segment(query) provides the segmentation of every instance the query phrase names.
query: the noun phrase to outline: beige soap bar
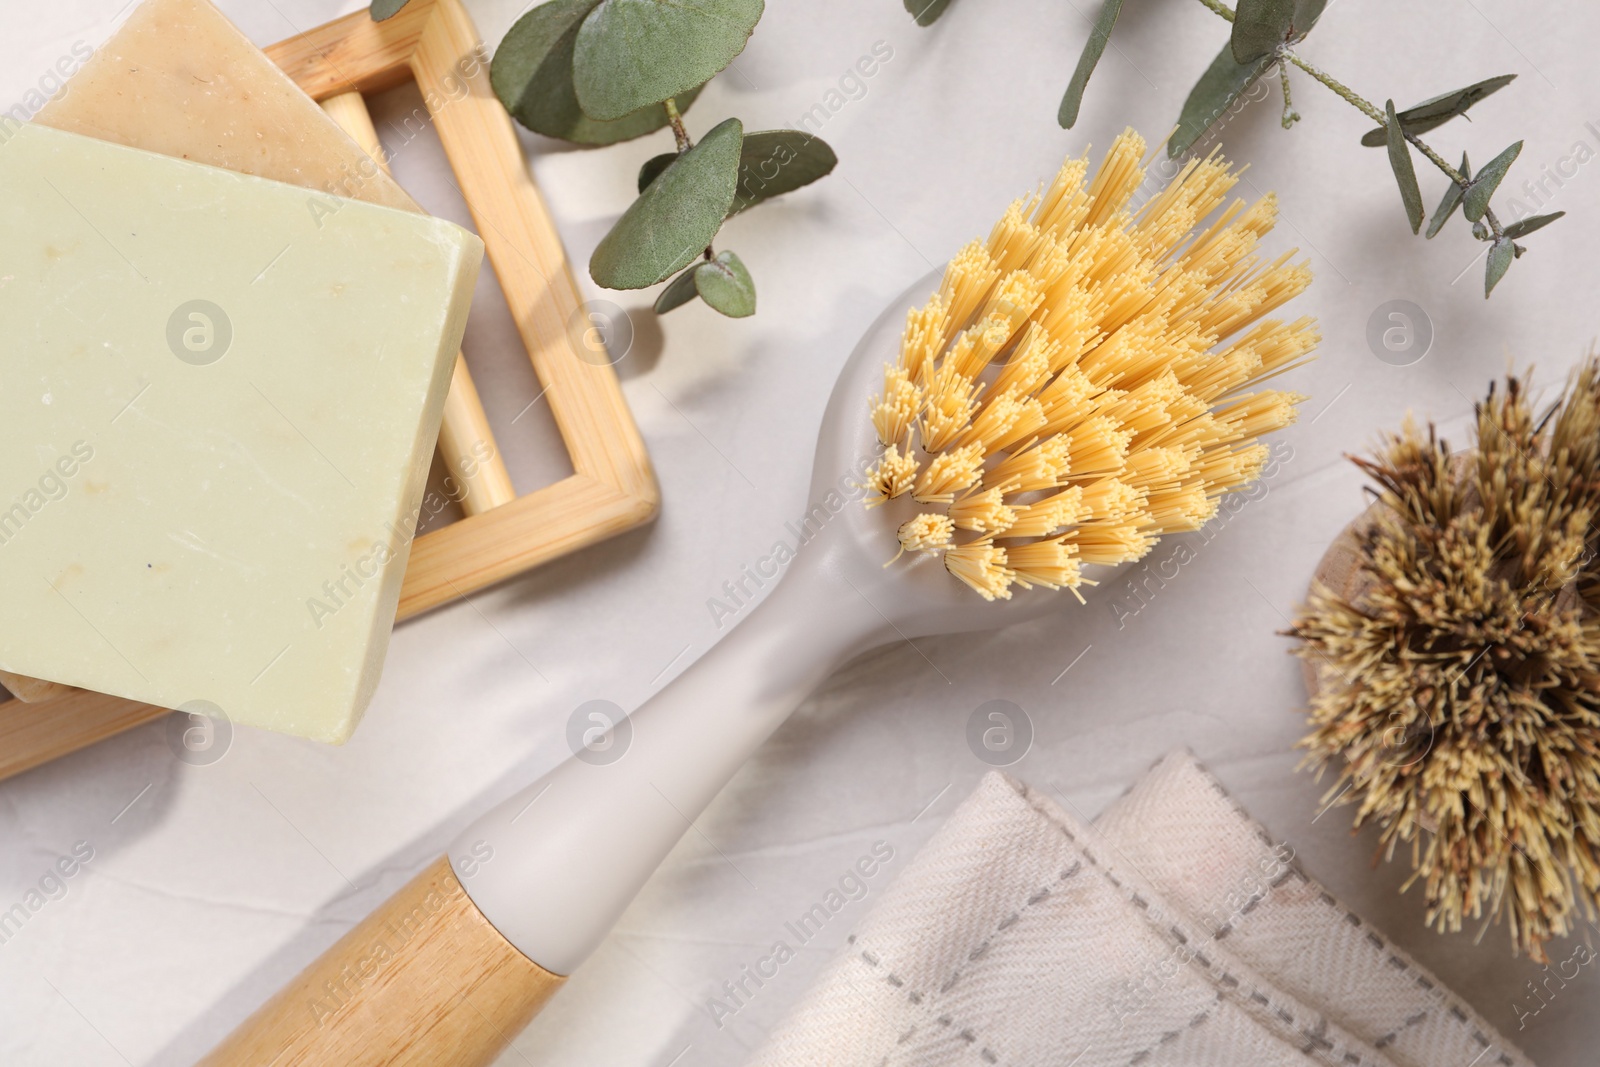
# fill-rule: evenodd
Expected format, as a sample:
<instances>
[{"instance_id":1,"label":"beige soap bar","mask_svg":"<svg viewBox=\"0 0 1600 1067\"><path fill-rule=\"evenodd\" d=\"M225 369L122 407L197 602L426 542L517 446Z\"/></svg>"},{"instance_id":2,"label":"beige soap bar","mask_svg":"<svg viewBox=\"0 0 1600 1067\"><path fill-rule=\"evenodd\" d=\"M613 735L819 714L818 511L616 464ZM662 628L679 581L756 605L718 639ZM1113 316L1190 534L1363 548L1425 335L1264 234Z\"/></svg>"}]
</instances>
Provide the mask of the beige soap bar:
<instances>
[{"instance_id":1,"label":"beige soap bar","mask_svg":"<svg viewBox=\"0 0 1600 1067\"><path fill-rule=\"evenodd\" d=\"M213 705L233 720L333 742L347 738L376 685L389 638L426 470L483 250L477 237L445 221L350 200L321 216L307 210L305 189L34 126L0 134L0 408L0 669L168 707Z\"/></svg>"},{"instance_id":2,"label":"beige soap bar","mask_svg":"<svg viewBox=\"0 0 1600 1067\"><path fill-rule=\"evenodd\" d=\"M208 0L144 0L120 28L71 79L65 90L34 117L36 123L104 140L391 207L420 211L414 201L347 135Z\"/></svg>"}]
</instances>

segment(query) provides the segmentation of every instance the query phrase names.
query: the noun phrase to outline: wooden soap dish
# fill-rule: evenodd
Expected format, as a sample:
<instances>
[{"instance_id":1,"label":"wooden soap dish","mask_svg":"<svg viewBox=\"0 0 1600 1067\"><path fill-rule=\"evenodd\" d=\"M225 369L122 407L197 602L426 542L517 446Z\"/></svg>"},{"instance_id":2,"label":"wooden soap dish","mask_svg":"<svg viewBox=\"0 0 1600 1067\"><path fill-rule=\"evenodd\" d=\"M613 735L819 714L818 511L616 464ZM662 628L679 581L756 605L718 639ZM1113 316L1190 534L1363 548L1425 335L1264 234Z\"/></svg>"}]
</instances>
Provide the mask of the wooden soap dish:
<instances>
[{"instance_id":1,"label":"wooden soap dish","mask_svg":"<svg viewBox=\"0 0 1600 1067\"><path fill-rule=\"evenodd\" d=\"M561 241L531 176L512 122L490 87L487 54L460 0L412 0L397 16L377 23L365 9L265 49L273 61L371 153L377 142L361 97L415 81L428 109L570 456L573 475L522 497L515 497L464 362L457 360L440 451L461 454L460 440L484 441L492 458L482 476L465 479L464 518L415 539L396 616L400 622L652 520L659 507L659 492L646 450L603 348L597 347ZM0 704L0 780L168 713L164 709L15 676L0 679L20 699Z\"/></svg>"}]
</instances>

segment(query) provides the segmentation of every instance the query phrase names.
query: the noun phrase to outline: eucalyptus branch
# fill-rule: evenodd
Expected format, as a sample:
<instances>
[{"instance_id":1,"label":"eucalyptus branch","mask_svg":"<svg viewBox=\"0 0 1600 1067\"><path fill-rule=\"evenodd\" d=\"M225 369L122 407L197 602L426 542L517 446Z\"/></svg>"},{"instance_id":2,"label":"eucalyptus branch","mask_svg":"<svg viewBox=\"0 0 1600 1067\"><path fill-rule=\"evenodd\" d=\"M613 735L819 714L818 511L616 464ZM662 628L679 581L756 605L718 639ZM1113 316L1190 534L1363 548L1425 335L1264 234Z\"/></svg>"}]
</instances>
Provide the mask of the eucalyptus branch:
<instances>
[{"instance_id":1,"label":"eucalyptus branch","mask_svg":"<svg viewBox=\"0 0 1600 1067\"><path fill-rule=\"evenodd\" d=\"M692 148L692 142L687 132L676 104L675 98L668 97L663 103L667 118L674 135L678 153L682 154Z\"/></svg>"},{"instance_id":2,"label":"eucalyptus branch","mask_svg":"<svg viewBox=\"0 0 1600 1067\"><path fill-rule=\"evenodd\" d=\"M1370 118L1381 125L1386 122L1386 116L1383 110L1365 99L1343 84L1290 49L1285 48L1279 53L1285 58L1364 113ZM1200 0L1209 6L1210 0Z\"/></svg>"}]
</instances>

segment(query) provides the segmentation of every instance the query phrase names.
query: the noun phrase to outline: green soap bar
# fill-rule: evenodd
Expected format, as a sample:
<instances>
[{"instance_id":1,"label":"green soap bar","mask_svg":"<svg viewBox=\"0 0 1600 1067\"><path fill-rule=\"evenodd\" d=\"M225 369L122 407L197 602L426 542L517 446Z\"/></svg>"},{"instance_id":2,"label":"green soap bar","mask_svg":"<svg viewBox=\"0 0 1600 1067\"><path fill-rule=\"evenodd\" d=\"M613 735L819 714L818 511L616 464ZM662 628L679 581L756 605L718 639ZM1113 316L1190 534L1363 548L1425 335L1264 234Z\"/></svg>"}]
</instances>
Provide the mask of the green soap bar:
<instances>
[{"instance_id":1,"label":"green soap bar","mask_svg":"<svg viewBox=\"0 0 1600 1067\"><path fill-rule=\"evenodd\" d=\"M381 674L426 477L482 254L479 238L441 219L354 201L41 127L6 123L0 134L0 669L172 708L219 710L232 721L337 743L350 736Z\"/></svg>"}]
</instances>

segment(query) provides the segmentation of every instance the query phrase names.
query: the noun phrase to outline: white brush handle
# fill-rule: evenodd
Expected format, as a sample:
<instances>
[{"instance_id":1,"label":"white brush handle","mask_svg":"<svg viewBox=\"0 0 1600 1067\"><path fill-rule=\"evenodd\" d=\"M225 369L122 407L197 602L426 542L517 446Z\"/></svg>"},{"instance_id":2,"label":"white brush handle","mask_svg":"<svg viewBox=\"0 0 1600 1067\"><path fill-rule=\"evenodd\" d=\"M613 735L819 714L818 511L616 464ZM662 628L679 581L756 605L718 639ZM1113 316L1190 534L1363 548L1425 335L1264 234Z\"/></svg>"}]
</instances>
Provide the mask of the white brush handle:
<instances>
[{"instance_id":1,"label":"white brush handle","mask_svg":"<svg viewBox=\"0 0 1600 1067\"><path fill-rule=\"evenodd\" d=\"M844 658L877 644L888 624L851 585L828 565L826 552L802 550L780 584L716 646L631 716L632 743L617 762L596 766L573 757L469 827L450 848L451 860L473 902L503 936L546 971L567 976L592 953L657 866L749 756Z\"/></svg>"}]
</instances>

